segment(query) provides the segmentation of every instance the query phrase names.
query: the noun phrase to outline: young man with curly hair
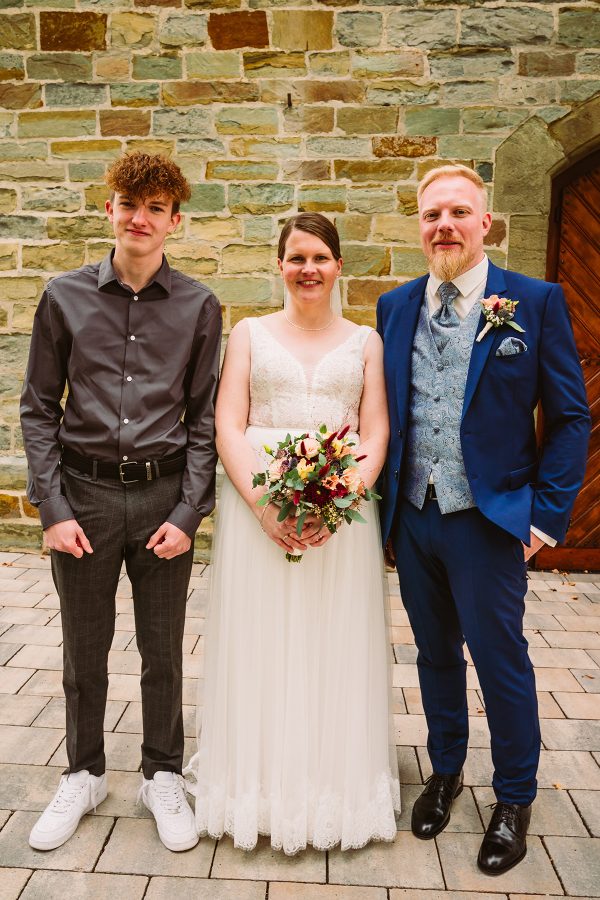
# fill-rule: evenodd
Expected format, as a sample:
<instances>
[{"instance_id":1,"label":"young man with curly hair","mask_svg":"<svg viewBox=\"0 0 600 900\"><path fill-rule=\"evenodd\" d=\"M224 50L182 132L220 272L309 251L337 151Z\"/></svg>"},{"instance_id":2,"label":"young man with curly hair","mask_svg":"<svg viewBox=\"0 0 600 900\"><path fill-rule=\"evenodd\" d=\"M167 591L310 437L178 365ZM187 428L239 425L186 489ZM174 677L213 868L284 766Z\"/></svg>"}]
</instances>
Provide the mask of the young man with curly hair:
<instances>
[{"instance_id":1,"label":"young man with curly hair","mask_svg":"<svg viewBox=\"0 0 600 900\"><path fill-rule=\"evenodd\" d=\"M134 153L115 161L105 177L111 193L105 209L114 231L115 245L103 260L50 280L36 312L21 406L22 427L29 466L28 497L39 510L62 614L67 767L55 796L30 833L29 843L36 849L51 850L63 844L75 831L82 816L98 806L107 796L103 728L108 686L108 658L115 627L115 596L123 562L132 585L136 638L142 661L141 686L143 730L141 799L154 815L162 842L173 851L185 850L198 843L193 814L186 801L181 773L184 741L182 717L182 641L195 531L214 506L215 463L214 413L221 331L220 303L206 287L170 267L164 255L165 240L180 222L179 205L190 198L190 187L179 168L166 157ZM63 408L61 403L66 383L69 391Z\"/></svg>"}]
</instances>

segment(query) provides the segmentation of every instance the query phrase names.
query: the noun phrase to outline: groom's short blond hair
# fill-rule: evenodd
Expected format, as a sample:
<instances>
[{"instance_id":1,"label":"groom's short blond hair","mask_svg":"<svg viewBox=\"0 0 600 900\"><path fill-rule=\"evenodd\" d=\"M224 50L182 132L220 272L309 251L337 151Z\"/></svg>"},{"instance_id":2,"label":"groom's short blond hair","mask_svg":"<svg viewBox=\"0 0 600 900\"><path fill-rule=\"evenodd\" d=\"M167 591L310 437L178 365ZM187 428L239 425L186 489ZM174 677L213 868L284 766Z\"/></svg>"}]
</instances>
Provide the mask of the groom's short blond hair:
<instances>
[{"instance_id":1,"label":"groom's short blond hair","mask_svg":"<svg viewBox=\"0 0 600 900\"><path fill-rule=\"evenodd\" d=\"M423 177L418 186L417 193L417 202L419 203L424 190L432 183L438 179L444 177L451 177L462 176L476 185L481 195L482 201L483 212L487 211L487 193L484 181L477 172L466 166L459 164L449 164L432 169Z\"/></svg>"}]
</instances>

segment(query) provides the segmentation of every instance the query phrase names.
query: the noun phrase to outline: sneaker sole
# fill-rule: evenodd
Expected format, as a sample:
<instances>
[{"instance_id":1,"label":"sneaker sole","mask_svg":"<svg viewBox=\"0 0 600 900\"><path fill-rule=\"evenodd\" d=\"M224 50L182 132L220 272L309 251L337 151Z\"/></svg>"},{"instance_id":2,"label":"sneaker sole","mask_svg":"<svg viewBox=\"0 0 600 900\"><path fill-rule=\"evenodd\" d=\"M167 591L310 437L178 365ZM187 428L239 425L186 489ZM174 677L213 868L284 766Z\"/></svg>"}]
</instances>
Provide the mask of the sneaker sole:
<instances>
[{"instance_id":1,"label":"sneaker sole","mask_svg":"<svg viewBox=\"0 0 600 900\"><path fill-rule=\"evenodd\" d=\"M59 838L52 840L37 839L30 834L28 841L29 845L34 849L42 851L49 851L58 848L71 838L77 829L82 818L101 804L106 799L108 792L106 786L104 791L100 793L95 803L90 805L81 815L75 824L73 828Z\"/></svg>"},{"instance_id":2,"label":"sneaker sole","mask_svg":"<svg viewBox=\"0 0 600 900\"><path fill-rule=\"evenodd\" d=\"M195 838L180 844L175 844L164 839L159 831L158 833L159 837L164 846L172 852L182 852L191 849L197 845L200 838L196 834Z\"/></svg>"}]
</instances>

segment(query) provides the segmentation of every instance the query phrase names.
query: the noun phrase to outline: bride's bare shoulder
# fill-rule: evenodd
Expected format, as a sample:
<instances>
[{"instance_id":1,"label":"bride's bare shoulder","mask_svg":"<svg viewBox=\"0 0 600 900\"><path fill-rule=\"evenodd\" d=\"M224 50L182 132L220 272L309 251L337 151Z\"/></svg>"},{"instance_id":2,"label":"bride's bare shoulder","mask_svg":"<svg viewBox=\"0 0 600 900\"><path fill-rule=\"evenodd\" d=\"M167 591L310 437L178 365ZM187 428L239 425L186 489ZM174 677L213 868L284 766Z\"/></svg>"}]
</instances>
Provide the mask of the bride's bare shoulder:
<instances>
[{"instance_id":1,"label":"bride's bare shoulder","mask_svg":"<svg viewBox=\"0 0 600 900\"><path fill-rule=\"evenodd\" d=\"M355 333L365 329L365 327L370 328L370 326L359 325L351 320L344 317L342 320L347 335L349 336L353 333Z\"/></svg>"}]
</instances>

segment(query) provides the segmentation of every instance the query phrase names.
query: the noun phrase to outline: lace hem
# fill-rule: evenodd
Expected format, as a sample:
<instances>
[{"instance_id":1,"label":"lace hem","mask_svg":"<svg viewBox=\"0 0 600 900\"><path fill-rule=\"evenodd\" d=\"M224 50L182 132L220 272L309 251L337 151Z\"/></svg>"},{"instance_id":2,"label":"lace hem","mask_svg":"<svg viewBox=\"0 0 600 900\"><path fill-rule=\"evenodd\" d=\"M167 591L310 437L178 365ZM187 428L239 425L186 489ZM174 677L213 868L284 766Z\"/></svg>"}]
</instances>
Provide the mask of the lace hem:
<instances>
[{"instance_id":1,"label":"lace hem","mask_svg":"<svg viewBox=\"0 0 600 900\"><path fill-rule=\"evenodd\" d=\"M339 845L342 850L360 849L372 841L392 842L396 836L395 812L400 811L400 797L399 782L388 773L382 773L372 781L369 799L358 807L350 808L339 793L308 788L305 803L294 803L294 816L283 810L281 796L261 794L259 786L238 797L227 796L224 785L188 785L190 792L196 794L196 822L199 834L218 839L227 833L233 840L236 848L248 851L255 849L259 835L270 836L272 849L281 850L287 855L294 855L306 849L309 844L316 850L327 851ZM185 772L193 772L192 760Z\"/></svg>"}]
</instances>

